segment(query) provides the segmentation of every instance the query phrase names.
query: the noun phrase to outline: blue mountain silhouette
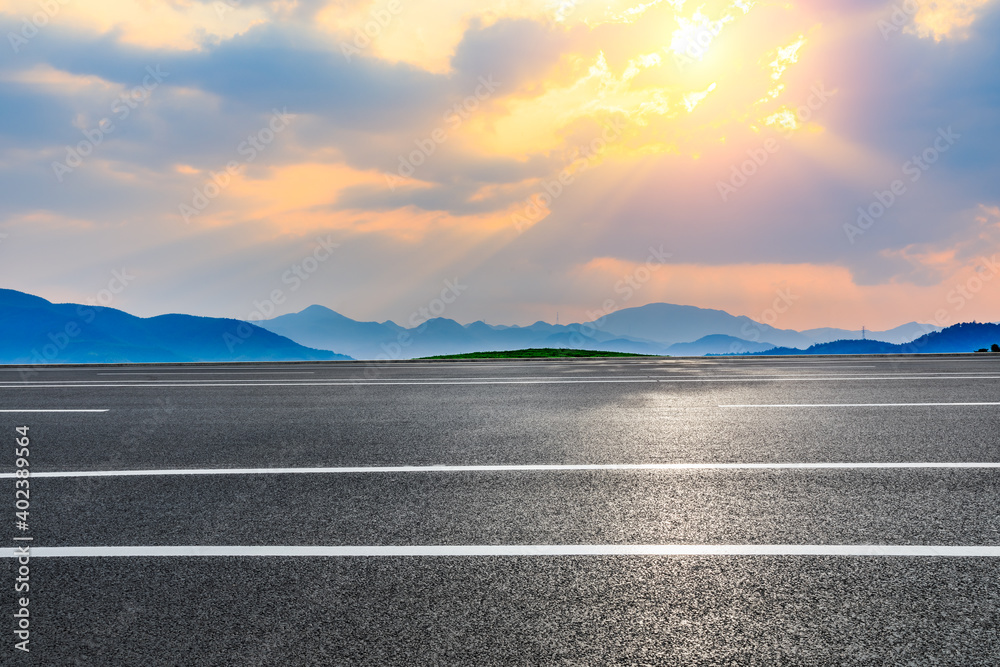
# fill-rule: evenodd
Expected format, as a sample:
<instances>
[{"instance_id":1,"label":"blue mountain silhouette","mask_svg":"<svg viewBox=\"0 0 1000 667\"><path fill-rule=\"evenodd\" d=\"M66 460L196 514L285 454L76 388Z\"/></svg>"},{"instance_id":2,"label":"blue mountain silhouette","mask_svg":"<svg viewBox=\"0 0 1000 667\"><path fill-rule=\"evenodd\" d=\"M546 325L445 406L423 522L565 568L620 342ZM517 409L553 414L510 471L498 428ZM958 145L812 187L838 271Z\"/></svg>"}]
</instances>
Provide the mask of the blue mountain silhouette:
<instances>
[{"instance_id":1,"label":"blue mountain silhouette","mask_svg":"<svg viewBox=\"0 0 1000 667\"><path fill-rule=\"evenodd\" d=\"M820 329L803 332L778 328L741 316L734 316L724 311L661 303L655 303L637 307L621 309L592 322L560 325L539 321L527 326L490 325L479 321L464 326L450 319L434 318L408 330L392 322L357 322L326 307L315 305L297 313L290 313L257 324L306 346L336 350L359 359L403 359L425 356L534 348L567 348L681 356L757 352L779 346L801 348L854 334L843 329ZM894 342L906 342L934 327L912 323L884 332L868 332L873 336Z\"/></svg>"},{"instance_id":2,"label":"blue mountain silhouette","mask_svg":"<svg viewBox=\"0 0 1000 667\"><path fill-rule=\"evenodd\" d=\"M12 290L0 289L0 363L38 364L45 363L186 362L364 359L403 359L442 354L549 347L682 356L730 354L859 354L936 352L970 352L1000 341L1000 325L968 323L937 331L937 327L912 323L884 332L867 332L873 340L860 340L860 332L828 328L803 331L781 329L718 310L659 303L618 310L590 323L558 325L540 321L528 326L490 325L480 321L465 325L439 316L407 329L392 322L359 322L319 305L261 322L249 323L236 320L173 314L143 319L113 308L75 304L54 304L42 298Z\"/></svg>"},{"instance_id":3,"label":"blue mountain silhouette","mask_svg":"<svg viewBox=\"0 0 1000 667\"><path fill-rule=\"evenodd\" d=\"M873 354L955 353L968 353L984 348L990 348L993 343L1000 343L1000 324L971 322L956 324L938 331L926 334L908 343L895 344L874 340L841 340L818 344L802 349L778 347L756 353L756 355L808 355Z\"/></svg>"},{"instance_id":4,"label":"blue mountain silhouette","mask_svg":"<svg viewBox=\"0 0 1000 667\"><path fill-rule=\"evenodd\" d=\"M327 350L311 349L267 330L238 320L171 314L148 318L140 318L113 308L75 304L54 304L39 297L8 289L0 289L0 364L85 363L194 362L304 360L329 360L350 358Z\"/></svg>"}]
</instances>

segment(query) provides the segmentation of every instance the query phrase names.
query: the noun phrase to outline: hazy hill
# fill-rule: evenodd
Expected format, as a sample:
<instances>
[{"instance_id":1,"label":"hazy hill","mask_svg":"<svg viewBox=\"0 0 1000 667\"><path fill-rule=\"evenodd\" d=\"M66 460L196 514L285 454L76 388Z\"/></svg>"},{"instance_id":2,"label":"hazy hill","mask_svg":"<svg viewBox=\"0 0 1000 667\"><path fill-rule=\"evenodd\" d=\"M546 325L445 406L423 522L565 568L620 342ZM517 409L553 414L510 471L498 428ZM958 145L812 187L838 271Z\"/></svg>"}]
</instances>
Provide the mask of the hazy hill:
<instances>
[{"instance_id":1,"label":"hazy hill","mask_svg":"<svg viewBox=\"0 0 1000 667\"><path fill-rule=\"evenodd\" d=\"M357 322L323 306L312 306L302 311L259 322L260 326L305 345L338 350L359 359L391 358L398 359L473 352L487 350L515 350L536 347L557 347L657 354L663 354L666 346L587 328L581 324L555 325L540 321L528 326L492 326L480 321L465 325L446 318L432 318L416 327L405 329L392 322Z\"/></svg>"},{"instance_id":2,"label":"hazy hill","mask_svg":"<svg viewBox=\"0 0 1000 667\"><path fill-rule=\"evenodd\" d=\"M816 343L823 343L841 340L861 339L863 335L868 339L890 343L899 344L910 342L928 333L941 330L941 328L933 325L911 322L886 331L874 331L868 330L863 333L861 329L855 331L833 328L820 328L801 331L801 333Z\"/></svg>"},{"instance_id":3,"label":"hazy hill","mask_svg":"<svg viewBox=\"0 0 1000 667\"><path fill-rule=\"evenodd\" d=\"M54 304L44 299L12 290L0 289L0 363L13 364L226 361L328 360L349 358L326 350L311 349L264 329L235 320L174 314L142 319L116 309L76 304Z\"/></svg>"},{"instance_id":4,"label":"hazy hill","mask_svg":"<svg viewBox=\"0 0 1000 667\"><path fill-rule=\"evenodd\" d=\"M725 311L662 303L652 303L644 306L624 309L611 313L600 320L590 323L601 331L668 344L696 341L704 336L721 334L750 341L767 341L775 345L804 347L816 342L798 331L778 329L743 316L733 316Z\"/></svg>"},{"instance_id":5,"label":"hazy hill","mask_svg":"<svg viewBox=\"0 0 1000 667\"><path fill-rule=\"evenodd\" d=\"M864 354L896 354L903 353L902 345L873 340L849 339L816 344L805 349L782 347L777 347L748 355L749 356L768 355L802 355L806 354L813 355Z\"/></svg>"},{"instance_id":6,"label":"hazy hill","mask_svg":"<svg viewBox=\"0 0 1000 667\"><path fill-rule=\"evenodd\" d=\"M805 349L798 349L781 347L758 353L764 355L815 354L895 354L928 353L970 353L982 348L988 348L995 343L1000 343L1000 324L974 322L957 324L938 331L929 333L910 342L902 344L895 344L872 340L842 340L813 345Z\"/></svg>"},{"instance_id":7,"label":"hazy hill","mask_svg":"<svg viewBox=\"0 0 1000 667\"><path fill-rule=\"evenodd\" d=\"M721 334L713 334L701 338L696 341L688 343L677 343L667 347L667 354L674 356L695 356L733 354L744 354L772 349L775 347L772 343L766 342L759 343Z\"/></svg>"},{"instance_id":8,"label":"hazy hill","mask_svg":"<svg viewBox=\"0 0 1000 667\"><path fill-rule=\"evenodd\" d=\"M933 327L912 323L884 332L868 332L868 337L888 340L823 340L828 337L858 338L861 334L840 329L784 330L718 310L659 303L617 311L593 323L558 325L540 321L528 326L490 325L481 321L465 325L446 318L434 318L409 329L392 322L359 322L318 304L301 311L254 324L227 319L172 315L141 319L115 309L72 304L53 304L41 298L11 290L0 290L0 363L280 360L371 359L401 359L492 350L516 350L528 348L561 348L695 357L707 354L837 354L912 351L970 351L993 344L993 334L974 324L975 329L951 330L940 339L931 333L904 347L895 343Z\"/></svg>"},{"instance_id":9,"label":"hazy hill","mask_svg":"<svg viewBox=\"0 0 1000 667\"><path fill-rule=\"evenodd\" d=\"M434 318L419 326L406 329L392 322L358 322L321 306L312 306L302 311L257 323L263 327L310 347L334 349L359 359L391 358L396 359L497 350L555 347L680 356L698 356L706 354L755 353L778 346L803 350L818 342L828 342L827 338L850 338L853 332L836 329L816 329L806 332L778 329L743 316L733 316L723 311L660 303L615 311L596 322L556 325L542 321L526 326L489 325L481 321L463 325L447 318ZM881 336L891 342L904 342L921 335L932 327L911 323L886 332L868 332L870 337Z\"/></svg>"},{"instance_id":10,"label":"hazy hill","mask_svg":"<svg viewBox=\"0 0 1000 667\"><path fill-rule=\"evenodd\" d=\"M1000 343L1000 324L971 322L973 323L960 323L935 332L929 333L911 342L901 346L907 353L936 353L973 352L981 348L988 348L995 343Z\"/></svg>"}]
</instances>

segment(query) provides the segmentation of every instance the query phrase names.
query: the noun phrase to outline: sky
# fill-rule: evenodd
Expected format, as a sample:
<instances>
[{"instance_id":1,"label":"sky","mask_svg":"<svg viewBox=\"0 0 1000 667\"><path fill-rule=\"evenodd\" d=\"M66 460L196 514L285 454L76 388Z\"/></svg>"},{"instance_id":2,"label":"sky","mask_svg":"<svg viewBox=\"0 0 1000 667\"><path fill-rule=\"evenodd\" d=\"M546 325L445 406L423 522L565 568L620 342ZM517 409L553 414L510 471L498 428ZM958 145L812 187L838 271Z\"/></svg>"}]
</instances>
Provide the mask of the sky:
<instances>
[{"instance_id":1,"label":"sky","mask_svg":"<svg viewBox=\"0 0 1000 667\"><path fill-rule=\"evenodd\" d=\"M253 320L322 304L354 319L407 322L421 309L465 323L529 324L537 320L588 321L622 308L665 302L721 309L783 328L835 327L882 329L911 322L1000 321L1000 2L995 0L883 1L504 0L490 3L428 0L0 0L0 285L60 302L93 302L145 316L176 312Z\"/></svg>"}]
</instances>

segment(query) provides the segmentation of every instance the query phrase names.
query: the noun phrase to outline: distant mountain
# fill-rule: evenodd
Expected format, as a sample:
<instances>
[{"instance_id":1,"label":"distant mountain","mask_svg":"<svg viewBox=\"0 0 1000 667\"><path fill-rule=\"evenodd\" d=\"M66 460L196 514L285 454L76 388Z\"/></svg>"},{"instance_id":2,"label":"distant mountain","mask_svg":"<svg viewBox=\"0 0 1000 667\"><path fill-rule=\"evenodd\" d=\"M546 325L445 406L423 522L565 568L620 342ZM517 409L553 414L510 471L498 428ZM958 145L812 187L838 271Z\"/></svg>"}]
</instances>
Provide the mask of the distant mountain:
<instances>
[{"instance_id":1,"label":"distant mountain","mask_svg":"<svg viewBox=\"0 0 1000 667\"><path fill-rule=\"evenodd\" d=\"M870 354L957 353L970 353L982 348L988 348L995 343L1000 343L1000 324L974 322L957 324L938 331L932 332L905 344L895 344L872 340L841 340L818 344L802 349L779 347L757 353L761 355Z\"/></svg>"},{"instance_id":2,"label":"distant mountain","mask_svg":"<svg viewBox=\"0 0 1000 667\"><path fill-rule=\"evenodd\" d=\"M804 349L783 347L777 347L748 355L746 356L808 355L881 354L897 354L904 353L901 345L866 339L849 339L817 344Z\"/></svg>"},{"instance_id":3,"label":"distant mountain","mask_svg":"<svg viewBox=\"0 0 1000 667\"><path fill-rule=\"evenodd\" d=\"M806 330L800 332L815 343L823 343L841 340L861 339L863 335L867 339L897 344L907 343L916 339L925 334L936 331L940 331L942 327L914 322L911 322L889 330L884 331L858 330L854 331L832 328L821 328Z\"/></svg>"},{"instance_id":4,"label":"distant mountain","mask_svg":"<svg viewBox=\"0 0 1000 667\"><path fill-rule=\"evenodd\" d=\"M659 303L615 311L595 322L560 325L540 321L528 326L490 325L481 321L465 325L439 316L409 329L392 322L359 322L320 305L265 321L250 323L235 320L177 315L139 318L115 309L75 304L53 304L41 298L11 290L0 290L0 363L285 360L372 359L401 359L472 352L548 348L615 351L655 355L690 356L730 354L835 354L911 351L971 351L994 343L987 334L978 330L962 339L955 331L940 339L924 333L937 327L912 323L883 332L865 332L869 340L856 340L862 333L838 329L814 329L804 332L778 328L718 310ZM911 336L918 337L919 349L901 349Z\"/></svg>"},{"instance_id":5,"label":"distant mountain","mask_svg":"<svg viewBox=\"0 0 1000 667\"><path fill-rule=\"evenodd\" d=\"M12 290L0 289L0 364L80 363L126 363L149 362L320 360L350 359L343 355L320 349L310 349L265 329L236 320L173 314L149 318L139 318L113 308L75 304L54 304L42 298Z\"/></svg>"},{"instance_id":6,"label":"distant mountain","mask_svg":"<svg viewBox=\"0 0 1000 667\"><path fill-rule=\"evenodd\" d=\"M988 348L995 343L1000 343L1000 324L971 322L957 324L935 332L930 333L901 346L908 353L963 353L974 352L981 348Z\"/></svg>"},{"instance_id":7,"label":"distant mountain","mask_svg":"<svg viewBox=\"0 0 1000 667\"><path fill-rule=\"evenodd\" d=\"M340 351L359 359L403 359L436 355L535 348L560 348L601 350L658 355L697 356L708 354L755 353L777 346L804 349L818 342L829 342L828 338L850 338L854 332L835 329L816 329L806 332L778 329L743 316L733 316L723 311L660 303L614 311L597 321L580 324L556 325L541 321L525 327L492 325L479 321L464 326L450 319L434 318L414 328L406 329L392 322L357 322L323 306L311 306L305 310L256 323L262 327L307 346ZM886 332L867 332L870 337L880 335L892 342L905 342L936 328L914 322Z\"/></svg>"},{"instance_id":8,"label":"distant mountain","mask_svg":"<svg viewBox=\"0 0 1000 667\"><path fill-rule=\"evenodd\" d=\"M374 358L380 345L392 342L405 329L391 322L380 323L355 321L323 306L313 305L297 313L280 316L273 319L254 323L278 335L284 336L306 346L322 349L335 349L354 358L368 359Z\"/></svg>"},{"instance_id":9,"label":"distant mountain","mask_svg":"<svg viewBox=\"0 0 1000 667\"><path fill-rule=\"evenodd\" d=\"M796 331L778 329L743 316L734 316L724 311L661 303L653 303L648 305L615 311L596 321L587 323L601 331L620 336L634 337L669 345L674 343L695 341L707 335L722 334L752 342L767 341L775 345L803 347L813 344L814 340Z\"/></svg>"},{"instance_id":10,"label":"distant mountain","mask_svg":"<svg viewBox=\"0 0 1000 667\"><path fill-rule=\"evenodd\" d=\"M771 343L760 343L720 334L713 334L701 338L691 343L677 343L667 347L667 353L672 356L695 356L733 354L744 354L772 349L776 347Z\"/></svg>"},{"instance_id":11,"label":"distant mountain","mask_svg":"<svg viewBox=\"0 0 1000 667\"><path fill-rule=\"evenodd\" d=\"M256 324L305 345L338 350L359 359L401 359L482 351L497 351L547 347L634 352L646 354L664 354L666 346L600 331L580 324L560 325L538 322L527 327L511 326L492 326L480 321L464 325L447 318L432 318L416 327L405 329L392 322L357 322L323 306L312 306L300 312L284 315Z\"/></svg>"}]
</instances>

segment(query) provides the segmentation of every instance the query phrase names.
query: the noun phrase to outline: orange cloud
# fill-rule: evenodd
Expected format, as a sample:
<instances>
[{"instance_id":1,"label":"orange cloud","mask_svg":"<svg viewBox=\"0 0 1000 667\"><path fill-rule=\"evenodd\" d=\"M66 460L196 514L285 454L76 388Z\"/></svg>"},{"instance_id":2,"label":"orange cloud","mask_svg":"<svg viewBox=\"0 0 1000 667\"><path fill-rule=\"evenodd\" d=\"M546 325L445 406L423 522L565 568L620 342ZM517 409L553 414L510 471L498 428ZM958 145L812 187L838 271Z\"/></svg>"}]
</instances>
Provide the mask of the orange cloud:
<instances>
[{"instance_id":1,"label":"orange cloud","mask_svg":"<svg viewBox=\"0 0 1000 667\"><path fill-rule=\"evenodd\" d=\"M326 31L341 37L344 41L337 46L350 55L355 48L361 53L395 63L406 63L431 72L446 73L451 70L451 58L469 26L474 22L487 27L500 19L529 18L544 21L549 14L548 3L535 0L496 0L485 6L470 8L470 4L464 0L374 0L370 2L330 3L317 16L317 24Z\"/></svg>"},{"instance_id":2,"label":"orange cloud","mask_svg":"<svg viewBox=\"0 0 1000 667\"><path fill-rule=\"evenodd\" d=\"M587 319L587 313L606 308L605 300L613 302L613 310L656 302L680 303L720 309L767 323L778 328L803 329L831 326L855 329L864 325L873 329L888 329L913 320L941 325L971 320L992 321L1000 309L1000 256L986 257L994 264L978 262L953 268L945 280L930 286L895 283L868 286L857 284L848 269L836 266L801 264L790 265L768 264L714 266L687 264L646 264L599 257L575 269L571 278L588 294L595 295L592 304L578 304L577 318Z\"/></svg>"},{"instance_id":3,"label":"orange cloud","mask_svg":"<svg viewBox=\"0 0 1000 667\"><path fill-rule=\"evenodd\" d=\"M921 2L914 18L914 24L906 30L923 38L933 37L936 42L948 38L964 38L967 34L968 28L976 21L978 10L989 4L992 0L937 0L933 2Z\"/></svg>"},{"instance_id":4,"label":"orange cloud","mask_svg":"<svg viewBox=\"0 0 1000 667\"><path fill-rule=\"evenodd\" d=\"M259 6L249 6L236 0L219 0L211 2L199 2L179 0L92 0L84 3L70 2L52 2L55 8L51 15L51 22L101 34L117 31L122 42L142 47L187 50L198 49L204 37L228 38L245 31L252 25L269 20L267 12ZM37 0L2 0L0 10L18 16L32 16L40 11Z\"/></svg>"},{"instance_id":5,"label":"orange cloud","mask_svg":"<svg viewBox=\"0 0 1000 667\"><path fill-rule=\"evenodd\" d=\"M415 243L436 232L455 231L470 244L511 229L510 211L461 216L439 211L423 211L412 206L380 211L343 210L337 208L339 194L348 188L359 186L385 187L384 175L376 171L359 171L344 164L296 163L283 166L249 171L243 166L200 213L192 215L192 224L204 227L228 226L251 221L265 221L275 236L290 234L303 235L336 229L355 234L382 234L407 243ZM198 189L202 191L211 180L207 174L180 164L174 169L181 174L199 176Z\"/></svg>"}]
</instances>

